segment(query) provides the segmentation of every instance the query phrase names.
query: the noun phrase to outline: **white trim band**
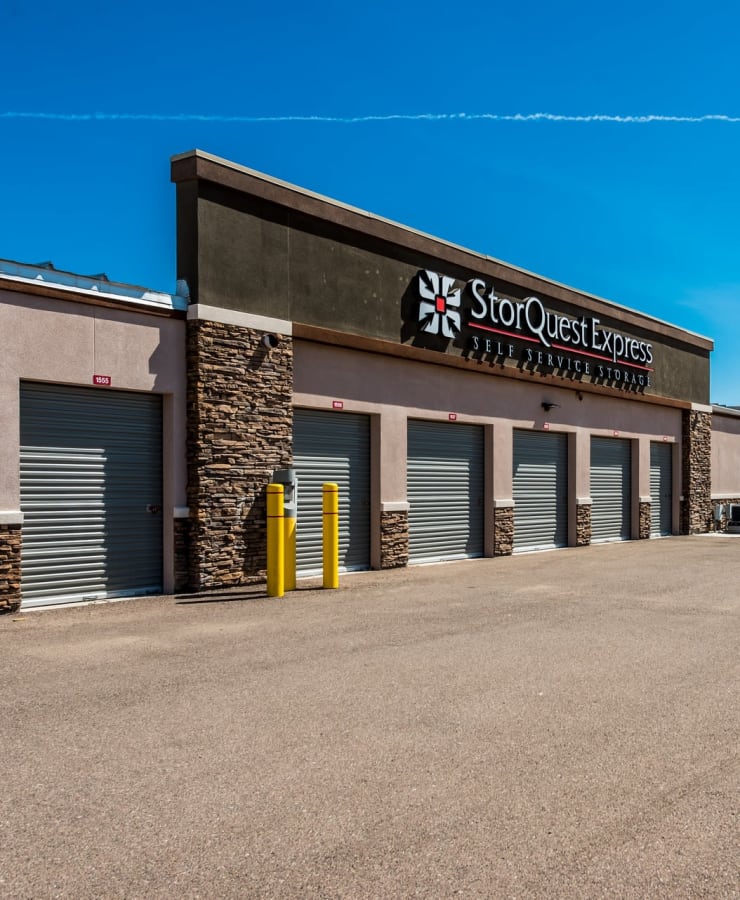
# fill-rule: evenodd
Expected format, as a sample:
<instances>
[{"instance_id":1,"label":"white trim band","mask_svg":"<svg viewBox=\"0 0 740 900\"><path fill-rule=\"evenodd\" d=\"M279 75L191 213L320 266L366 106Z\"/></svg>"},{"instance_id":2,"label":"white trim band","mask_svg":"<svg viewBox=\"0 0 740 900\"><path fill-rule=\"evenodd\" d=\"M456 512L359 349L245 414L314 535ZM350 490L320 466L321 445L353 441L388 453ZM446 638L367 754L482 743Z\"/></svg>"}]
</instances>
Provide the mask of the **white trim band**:
<instances>
[{"instance_id":1,"label":"white trim band","mask_svg":"<svg viewBox=\"0 0 740 900\"><path fill-rule=\"evenodd\" d=\"M24 520L23 514L21 511L11 510L6 511L0 511L0 525L22 525Z\"/></svg>"},{"instance_id":2,"label":"white trim band","mask_svg":"<svg viewBox=\"0 0 740 900\"><path fill-rule=\"evenodd\" d=\"M408 501L381 501L381 512L408 512L410 507Z\"/></svg>"},{"instance_id":3,"label":"white trim band","mask_svg":"<svg viewBox=\"0 0 740 900\"><path fill-rule=\"evenodd\" d=\"M494 499L493 504L494 509L513 508L515 507L515 501L509 497L504 499Z\"/></svg>"},{"instance_id":4,"label":"white trim band","mask_svg":"<svg viewBox=\"0 0 740 900\"><path fill-rule=\"evenodd\" d=\"M652 499L651 495L640 495L639 498L639 503L652 503Z\"/></svg>"},{"instance_id":5,"label":"white trim band","mask_svg":"<svg viewBox=\"0 0 740 900\"><path fill-rule=\"evenodd\" d=\"M189 507L186 506L182 507L173 507L173 518L178 519L188 518L190 513Z\"/></svg>"},{"instance_id":6,"label":"white trim band","mask_svg":"<svg viewBox=\"0 0 740 900\"><path fill-rule=\"evenodd\" d=\"M725 493L711 494L711 501L733 501L737 502L740 497L740 491L735 493Z\"/></svg>"},{"instance_id":7,"label":"white trim band","mask_svg":"<svg viewBox=\"0 0 740 900\"><path fill-rule=\"evenodd\" d=\"M592 506L592 498L589 496L585 496L583 497L576 497L576 506Z\"/></svg>"},{"instance_id":8,"label":"white trim band","mask_svg":"<svg viewBox=\"0 0 740 900\"><path fill-rule=\"evenodd\" d=\"M710 405L707 405L695 403L691 403L691 410L695 412L708 413L712 413L714 408Z\"/></svg>"},{"instance_id":9,"label":"white trim band","mask_svg":"<svg viewBox=\"0 0 740 900\"><path fill-rule=\"evenodd\" d=\"M194 304L188 307L187 316L188 320L207 320L227 325L256 329L268 332L276 332L281 335L292 336L292 322L285 320L248 313L201 304Z\"/></svg>"}]
</instances>

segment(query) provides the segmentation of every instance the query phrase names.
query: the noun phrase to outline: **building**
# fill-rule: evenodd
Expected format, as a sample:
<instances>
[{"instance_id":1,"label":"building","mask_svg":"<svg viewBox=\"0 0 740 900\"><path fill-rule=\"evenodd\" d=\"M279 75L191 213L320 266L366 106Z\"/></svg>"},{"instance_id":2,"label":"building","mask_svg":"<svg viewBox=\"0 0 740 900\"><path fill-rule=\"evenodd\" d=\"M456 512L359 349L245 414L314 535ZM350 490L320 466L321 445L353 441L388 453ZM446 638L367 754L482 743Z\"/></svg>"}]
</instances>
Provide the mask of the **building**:
<instances>
[{"instance_id":1,"label":"building","mask_svg":"<svg viewBox=\"0 0 740 900\"><path fill-rule=\"evenodd\" d=\"M345 498L341 528L342 564L347 568L383 567L666 534L702 532L712 528L711 459L713 410L708 401L711 340L208 155L193 151L172 159L172 177L177 186L178 274L190 287L188 318L188 433L191 587L199 589L250 579L264 566L264 488L274 469L293 464L299 475L298 571L311 572L319 566L319 483L337 480ZM740 494L735 420L723 445L723 495ZM273 350L262 345L267 333L280 340Z\"/></svg>"},{"instance_id":2,"label":"building","mask_svg":"<svg viewBox=\"0 0 740 900\"><path fill-rule=\"evenodd\" d=\"M310 574L320 568L320 486L335 480L341 489L340 562L345 571L723 529L729 502L740 502L740 412L709 404L710 339L195 150L171 160L177 195L177 275L183 296L170 296L33 268L0 266L0 322L9 347L0 364L4 464L0 486L0 601L7 607L47 603L154 590L208 590L263 580L265 564L265 490L276 469L294 467L298 474L298 574Z\"/></svg>"},{"instance_id":3,"label":"building","mask_svg":"<svg viewBox=\"0 0 740 900\"><path fill-rule=\"evenodd\" d=\"M102 275L85 278L56 270L49 264L34 267L0 260L0 458L0 608L16 609L22 594L24 607L175 590L179 585L176 567L185 565L181 543L179 564L175 555L186 505L185 424L185 363L186 299L110 282Z\"/></svg>"}]
</instances>

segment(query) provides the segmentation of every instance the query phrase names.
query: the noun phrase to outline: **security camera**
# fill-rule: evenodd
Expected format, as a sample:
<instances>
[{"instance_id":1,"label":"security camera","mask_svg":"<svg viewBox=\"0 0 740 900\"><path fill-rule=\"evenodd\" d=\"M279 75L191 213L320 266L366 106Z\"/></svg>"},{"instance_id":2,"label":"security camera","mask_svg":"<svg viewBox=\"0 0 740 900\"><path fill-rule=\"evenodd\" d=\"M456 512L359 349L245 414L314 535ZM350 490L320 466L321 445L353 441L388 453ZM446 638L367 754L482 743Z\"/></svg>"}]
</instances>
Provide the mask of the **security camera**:
<instances>
[{"instance_id":1,"label":"security camera","mask_svg":"<svg viewBox=\"0 0 740 900\"><path fill-rule=\"evenodd\" d=\"M274 349L278 346L280 342L280 338L276 335L271 333L266 333L262 336L261 341L262 345L269 350Z\"/></svg>"}]
</instances>

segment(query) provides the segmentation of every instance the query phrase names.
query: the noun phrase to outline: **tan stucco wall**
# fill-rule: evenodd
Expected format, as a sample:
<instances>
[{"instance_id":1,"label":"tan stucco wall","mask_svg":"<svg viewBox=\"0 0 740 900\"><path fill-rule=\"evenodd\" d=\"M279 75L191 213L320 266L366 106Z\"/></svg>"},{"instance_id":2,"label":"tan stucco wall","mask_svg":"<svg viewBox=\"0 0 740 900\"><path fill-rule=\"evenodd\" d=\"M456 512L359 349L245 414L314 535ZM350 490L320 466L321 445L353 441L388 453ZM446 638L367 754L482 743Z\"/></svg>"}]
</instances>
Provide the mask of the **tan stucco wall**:
<instances>
[{"instance_id":1,"label":"tan stucco wall","mask_svg":"<svg viewBox=\"0 0 740 900\"><path fill-rule=\"evenodd\" d=\"M570 445L570 491L573 502L590 498L590 435L617 436L633 440L635 503L650 494L649 470L650 440L666 441L674 445L674 522L678 522L680 483L681 410L620 398L578 392L576 387L552 387L534 378L529 382L493 376L296 340L294 363L294 405L332 410L332 399L343 400L344 410L380 416L380 503L406 500L406 418L446 420L454 412L458 422L487 425L488 468L493 488L493 502L512 499L512 433L514 428L543 428L546 422L552 431L573 433ZM546 414L541 405L546 400L560 405Z\"/></svg>"},{"instance_id":2,"label":"tan stucco wall","mask_svg":"<svg viewBox=\"0 0 740 900\"><path fill-rule=\"evenodd\" d=\"M173 508L186 506L186 423L185 322L180 320L88 305L0 290L0 334L2 342L0 357L0 469L0 511L18 511L20 506L19 467L19 380L29 380L92 387L93 374L110 375L113 389L155 392L164 396L163 430L164 452L163 480L164 500L164 557L165 590L172 590Z\"/></svg>"},{"instance_id":3,"label":"tan stucco wall","mask_svg":"<svg viewBox=\"0 0 740 900\"><path fill-rule=\"evenodd\" d=\"M733 499L740 498L740 415L724 415L717 413L716 408L712 417L711 477L713 499Z\"/></svg>"}]
</instances>

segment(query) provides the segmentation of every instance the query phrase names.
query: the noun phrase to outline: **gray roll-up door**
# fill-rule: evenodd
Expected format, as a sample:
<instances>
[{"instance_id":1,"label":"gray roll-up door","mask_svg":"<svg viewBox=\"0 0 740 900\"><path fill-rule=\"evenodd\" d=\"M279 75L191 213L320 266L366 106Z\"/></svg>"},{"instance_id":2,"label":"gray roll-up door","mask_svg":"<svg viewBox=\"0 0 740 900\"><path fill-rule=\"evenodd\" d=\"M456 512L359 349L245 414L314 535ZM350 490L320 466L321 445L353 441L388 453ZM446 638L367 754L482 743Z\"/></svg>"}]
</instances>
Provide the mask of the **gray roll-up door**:
<instances>
[{"instance_id":1,"label":"gray roll-up door","mask_svg":"<svg viewBox=\"0 0 740 900\"><path fill-rule=\"evenodd\" d=\"M20 390L20 488L23 517L22 594L24 607L162 592L162 413L160 396L89 388L23 383Z\"/></svg>"},{"instance_id":2,"label":"gray roll-up door","mask_svg":"<svg viewBox=\"0 0 740 900\"><path fill-rule=\"evenodd\" d=\"M483 556L484 489L483 446L483 427L411 420L408 424L407 485L409 508L409 561L414 563Z\"/></svg>"},{"instance_id":3,"label":"gray roll-up door","mask_svg":"<svg viewBox=\"0 0 740 900\"><path fill-rule=\"evenodd\" d=\"M370 564L370 430L368 417L356 414L297 409L294 413L294 466L298 480L298 515L296 527L297 571L303 575L322 572L322 485L329 481L339 485L339 562L341 571L368 569Z\"/></svg>"},{"instance_id":4,"label":"gray roll-up door","mask_svg":"<svg viewBox=\"0 0 740 900\"><path fill-rule=\"evenodd\" d=\"M672 445L668 443L651 442L650 449L650 483L651 505L651 536L671 535L672 531L672 502L673 498L672 483Z\"/></svg>"},{"instance_id":5,"label":"gray roll-up door","mask_svg":"<svg viewBox=\"0 0 740 900\"><path fill-rule=\"evenodd\" d=\"M514 430L513 438L514 552L567 546L568 538L568 451L567 434Z\"/></svg>"},{"instance_id":6,"label":"gray roll-up door","mask_svg":"<svg viewBox=\"0 0 740 900\"><path fill-rule=\"evenodd\" d=\"M631 539L631 442L627 439L591 437L591 448L590 489L592 502L591 513L591 539L593 543L607 541Z\"/></svg>"}]
</instances>

